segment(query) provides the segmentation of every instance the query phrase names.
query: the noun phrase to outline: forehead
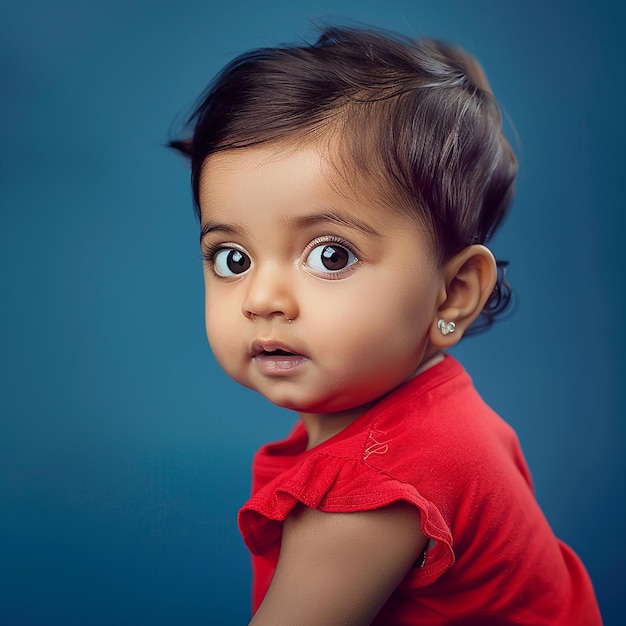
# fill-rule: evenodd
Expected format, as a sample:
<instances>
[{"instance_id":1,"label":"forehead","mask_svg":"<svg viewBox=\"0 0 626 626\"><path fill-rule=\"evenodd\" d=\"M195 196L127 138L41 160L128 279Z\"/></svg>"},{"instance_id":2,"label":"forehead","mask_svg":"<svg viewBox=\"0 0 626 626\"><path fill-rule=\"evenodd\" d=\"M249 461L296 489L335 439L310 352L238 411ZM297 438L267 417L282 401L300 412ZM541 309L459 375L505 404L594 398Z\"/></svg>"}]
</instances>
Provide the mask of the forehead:
<instances>
[{"instance_id":1,"label":"forehead","mask_svg":"<svg viewBox=\"0 0 626 626\"><path fill-rule=\"evenodd\" d=\"M301 147L291 144L280 143L227 150L213 154L206 158L202 166L200 176L200 190L210 194L226 183L237 181L241 184L263 186L270 181L277 181L283 179L287 182L297 180L301 183L313 184L326 168L324 155L318 150L312 147Z\"/></svg>"},{"instance_id":2,"label":"forehead","mask_svg":"<svg viewBox=\"0 0 626 626\"><path fill-rule=\"evenodd\" d=\"M354 172L330 145L317 142L285 141L215 153L206 159L201 169L199 184L199 195L201 215L203 219L209 214L227 214L233 210L244 208L252 214L259 212L261 208L269 203L278 211L295 216L322 208L339 209L356 217L361 216L373 222L415 221L415 217L404 212L392 209L372 183Z\"/></svg>"},{"instance_id":3,"label":"forehead","mask_svg":"<svg viewBox=\"0 0 626 626\"><path fill-rule=\"evenodd\" d=\"M265 195L272 193L278 197L285 197L289 195L324 194L337 185L326 154L312 145L302 145L281 142L219 152L209 156L202 165L199 184L201 209L205 206L213 208L215 203L229 199L235 201L241 196L250 191Z\"/></svg>"}]
</instances>

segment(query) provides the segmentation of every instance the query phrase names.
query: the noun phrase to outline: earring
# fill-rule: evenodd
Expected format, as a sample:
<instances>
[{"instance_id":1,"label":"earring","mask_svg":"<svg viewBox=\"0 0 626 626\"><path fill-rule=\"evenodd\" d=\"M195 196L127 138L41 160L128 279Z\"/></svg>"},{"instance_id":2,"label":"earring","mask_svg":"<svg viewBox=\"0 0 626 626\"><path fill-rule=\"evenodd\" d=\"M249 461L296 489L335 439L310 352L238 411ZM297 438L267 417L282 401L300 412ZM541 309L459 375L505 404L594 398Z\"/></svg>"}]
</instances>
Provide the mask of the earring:
<instances>
[{"instance_id":1,"label":"earring","mask_svg":"<svg viewBox=\"0 0 626 626\"><path fill-rule=\"evenodd\" d=\"M447 322L443 319L439 319L437 325L441 333L441 334L445 336L455 331L456 325L454 321Z\"/></svg>"}]
</instances>

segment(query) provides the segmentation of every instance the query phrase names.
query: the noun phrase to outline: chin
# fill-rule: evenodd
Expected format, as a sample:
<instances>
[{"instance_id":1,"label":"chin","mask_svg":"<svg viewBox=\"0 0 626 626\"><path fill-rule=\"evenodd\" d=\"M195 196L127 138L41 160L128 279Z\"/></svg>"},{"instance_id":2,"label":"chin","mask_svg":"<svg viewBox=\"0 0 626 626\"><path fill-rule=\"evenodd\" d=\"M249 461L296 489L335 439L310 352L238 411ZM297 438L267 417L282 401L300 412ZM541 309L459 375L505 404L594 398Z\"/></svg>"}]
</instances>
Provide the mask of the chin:
<instances>
[{"instance_id":1,"label":"chin","mask_svg":"<svg viewBox=\"0 0 626 626\"><path fill-rule=\"evenodd\" d=\"M324 409L324 404L316 403L300 398L295 398L287 394L265 393L257 388L250 387L271 403L281 408L302 413L322 413L329 412Z\"/></svg>"},{"instance_id":2,"label":"chin","mask_svg":"<svg viewBox=\"0 0 626 626\"><path fill-rule=\"evenodd\" d=\"M305 414L318 414L322 415L329 414L340 413L353 410L368 403L355 401L340 401L336 398L330 398L322 400L308 400L288 398L275 398L264 396L272 403L283 408Z\"/></svg>"},{"instance_id":3,"label":"chin","mask_svg":"<svg viewBox=\"0 0 626 626\"><path fill-rule=\"evenodd\" d=\"M261 393L268 401L277 406L281 408L293 411L305 413L313 412L317 412L312 409L308 403L299 402L292 399L286 398L279 398L268 395Z\"/></svg>"}]
</instances>

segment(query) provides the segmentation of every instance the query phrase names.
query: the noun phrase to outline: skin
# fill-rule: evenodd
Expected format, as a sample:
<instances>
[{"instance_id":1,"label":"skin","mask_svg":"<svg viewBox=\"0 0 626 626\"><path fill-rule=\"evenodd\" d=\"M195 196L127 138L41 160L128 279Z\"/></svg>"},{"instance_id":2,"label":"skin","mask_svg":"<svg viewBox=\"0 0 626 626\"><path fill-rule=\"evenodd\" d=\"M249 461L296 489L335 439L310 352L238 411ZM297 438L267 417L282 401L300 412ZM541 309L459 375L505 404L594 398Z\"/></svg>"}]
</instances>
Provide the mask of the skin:
<instances>
[{"instance_id":1,"label":"skin","mask_svg":"<svg viewBox=\"0 0 626 626\"><path fill-rule=\"evenodd\" d=\"M339 175L326 151L311 144L280 143L210 155L204 164L200 184L206 328L211 349L223 369L236 381L263 394L270 402L298 412L308 432L309 449L335 435L386 394L441 359L441 350L455 344L482 309L495 283L495 261L484 246L470 246L445 263L438 266L430 235L417 219L382 208L374 193L357 194ZM329 514L299 506L285 522L279 562L270 589L251 624L368 624L416 560L427 540L421 531L419 511L401 501L383 509L359 513ZM439 319L456 322L456 332L443 336L436 325Z\"/></svg>"}]
</instances>

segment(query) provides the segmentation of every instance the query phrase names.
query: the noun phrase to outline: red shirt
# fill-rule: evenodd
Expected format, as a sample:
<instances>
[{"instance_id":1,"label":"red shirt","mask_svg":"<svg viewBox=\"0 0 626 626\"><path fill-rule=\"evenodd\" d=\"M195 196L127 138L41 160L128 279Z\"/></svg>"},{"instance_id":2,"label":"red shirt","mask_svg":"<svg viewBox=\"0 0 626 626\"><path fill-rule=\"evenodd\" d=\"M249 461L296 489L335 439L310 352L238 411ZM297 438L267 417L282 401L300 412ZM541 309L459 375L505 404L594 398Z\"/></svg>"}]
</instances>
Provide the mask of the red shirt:
<instances>
[{"instance_id":1,"label":"red shirt","mask_svg":"<svg viewBox=\"0 0 626 626\"><path fill-rule=\"evenodd\" d=\"M262 447L254 458L252 496L238 514L241 533L254 558L253 610L259 607L269 585L279 555L282 523L299 502L324 512L350 512L376 509L402 499L420 510L422 530L430 540L423 562L411 569L373 623L383 625L497 624L539 626L596 626L602 623L590 579L575 553L555 537L533 495L530 476L514 431L482 401L461 365L448 355L443 361L397 389L331 439L307 451L307 433L300 422L286 440Z\"/></svg>"}]
</instances>

